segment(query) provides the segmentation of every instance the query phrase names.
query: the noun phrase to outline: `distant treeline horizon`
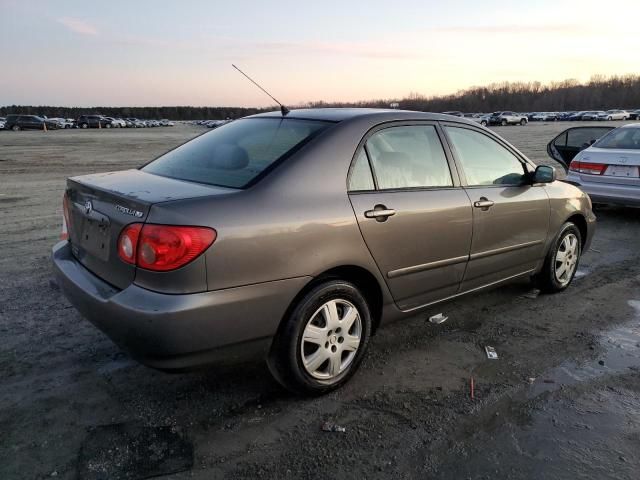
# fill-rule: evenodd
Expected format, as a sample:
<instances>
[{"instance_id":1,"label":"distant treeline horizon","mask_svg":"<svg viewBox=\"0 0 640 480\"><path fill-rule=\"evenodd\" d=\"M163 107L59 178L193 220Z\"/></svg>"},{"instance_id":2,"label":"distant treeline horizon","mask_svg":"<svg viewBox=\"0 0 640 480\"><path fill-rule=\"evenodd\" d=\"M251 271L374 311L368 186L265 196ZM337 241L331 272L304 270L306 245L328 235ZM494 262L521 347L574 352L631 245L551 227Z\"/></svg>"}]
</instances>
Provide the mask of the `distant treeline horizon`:
<instances>
[{"instance_id":1,"label":"distant treeline horizon","mask_svg":"<svg viewBox=\"0 0 640 480\"><path fill-rule=\"evenodd\" d=\"M508 110L520 112L603 110L616 108L629 109L640 109L640 74L606 76L596 74L587 83L572 79L544 84L537 82L505 82L470 88L447 95L433 96L411 93L405 98L372 100L353 102L336 102L314 101L301 105L288 105L292 108L356 107L389 108L391 104L397 104L400 109L435 112L456 111L475 113ZM145 107L70 107L13 105L0 107L0 116L11 114L25 114L52 117L74 118L86 114L99 114L112 117L127 118L186 120L233 119L262 112L276 110L276 106L264 108L175 106Z\"/></svg>"}]
</instances>

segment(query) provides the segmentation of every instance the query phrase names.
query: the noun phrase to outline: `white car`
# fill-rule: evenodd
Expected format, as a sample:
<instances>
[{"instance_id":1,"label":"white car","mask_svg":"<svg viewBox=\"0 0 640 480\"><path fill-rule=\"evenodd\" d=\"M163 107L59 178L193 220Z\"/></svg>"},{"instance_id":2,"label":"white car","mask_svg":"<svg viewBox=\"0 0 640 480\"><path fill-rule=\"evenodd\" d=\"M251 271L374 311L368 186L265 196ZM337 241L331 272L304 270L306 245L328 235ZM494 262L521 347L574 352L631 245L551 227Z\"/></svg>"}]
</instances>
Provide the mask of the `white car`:
<instances>
[{"instance_id":1,"label":"white car","mask_svg":"<svg viewBox=\"0 0 640 480\"><path fill-rule=\"evenodd\" d=\"M0 117L0 130L5 128L5 119L4 117Z\"/></svg>"},{"instance_id":2,"label":"white car","mask_svg":"<svg viewBox=\"0 0 640 480\"><path fill-rule=\"evenodd\" d=\"M59 129L66 129L73 128L74 124L73 120L71 120L63 118L50 118L49 120L54 122L57 123Z\"/></svg>"},{"instance_id":3,"label":"white car","mask_svg":"<svg viewBox=\"0 0 640 480\"><path fill-rule=\"evenodd\" d=\"M112 127L119 128L126 128L126 122L122 119L110 117L106 117L107 119L111 121L111 123Z\"/></svg>"},{"instance_id":4,"label":"white car","mask_svg":"<svg viewBox=\"0 0 640 480\"><path fill-rule=\"evenodd\" d=\"M623 110L617 110L609 110L605 112L599 112L597 119L600 120L609 120L607 121L616 120L621 120L625 121L629 119L630 115L627 111Z\"/></svg>"},{"instance_id":5,"label":"white car","mask_svg":"<svg viewBox=\"0 0 640 480\"><path fill-rule=\"evenodd\" d=\"M476 113L472 113L474 114L464 114L464 118L466 118L470 120L478 123L486 127L489 123L490 114Z\"/></svg>"},{"instance_id":6,"label":"white car","mask_svg":"<svg viewBox=\"0 0 640 480\"><path fill-rule=\"evenodd\" d=\"M167 119L161 119L159 122L161 126L174 126L174 123Z\"/></svg>"}]
</instances>

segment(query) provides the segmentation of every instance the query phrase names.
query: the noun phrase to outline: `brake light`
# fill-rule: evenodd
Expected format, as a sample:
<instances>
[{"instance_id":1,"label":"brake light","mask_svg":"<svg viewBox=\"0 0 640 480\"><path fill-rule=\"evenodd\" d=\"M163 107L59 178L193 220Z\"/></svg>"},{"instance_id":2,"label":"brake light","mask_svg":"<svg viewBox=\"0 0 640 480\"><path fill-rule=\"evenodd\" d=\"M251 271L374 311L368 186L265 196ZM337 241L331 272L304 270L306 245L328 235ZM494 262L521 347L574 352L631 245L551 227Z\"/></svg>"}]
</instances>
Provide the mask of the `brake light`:
<instances>
[{"instance_id":1,"label":"brake light","mask_svg":"<svg viewBox=\"0 0 640 480\"><path fill-rule=\"evenodd\" d=\"M608 166L607 164L591 163L582 162L574 160L570 163L569 170L574 171L581 173L596 175L601 175L604 173Z\"/></svg>"},{"instance_id":2,"label":"brake light","mask_svg":"<svg viewBox=\"0 0 640 480\"><path fill-rule=\"evenodd\" d=\"M138 223L129 225L121 232L118 244L118 252L121 259L127 263L134 264L141 268L156 271L169 271L182 267L196 258L206 250L216 240L216 231L210 228L202 227L143 224Z\"/></svg>"},{"instance_id":3,"label":"brake light","mask_svg":"<svg viewBox=\"0 0 640 480\"><path fill-rule=\"evenodd\" d=\"M66 192L63 196L63 218L62 229L60 237L61 240L69 240L69 231L71 227L70 216L70 201Z\"/></svg>"}]
</instances>

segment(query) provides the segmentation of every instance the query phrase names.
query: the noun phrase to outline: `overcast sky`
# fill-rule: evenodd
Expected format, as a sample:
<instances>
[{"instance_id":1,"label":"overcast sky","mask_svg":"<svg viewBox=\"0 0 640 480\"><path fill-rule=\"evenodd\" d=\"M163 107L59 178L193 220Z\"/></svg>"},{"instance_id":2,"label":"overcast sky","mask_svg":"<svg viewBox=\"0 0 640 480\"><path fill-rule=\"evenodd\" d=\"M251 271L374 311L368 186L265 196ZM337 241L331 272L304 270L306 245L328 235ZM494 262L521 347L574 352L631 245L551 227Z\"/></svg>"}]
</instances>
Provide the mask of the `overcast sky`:
<instances>
[{"instance_id":1,"label":"overcast sky","mask_svg":"<svg viewBox=\"0 0 640 480\"><path fill-rule=\"evenodd\" d=\"M466 87L504 81L548 81L574 78L585 81L593 74L640 73L640 0L588 1L538 0L534 1L322 0L243 1L133 0L78 1L0 0L0 105L33 104L76 106L218 105L265 106L274 103L231 68L233 61L285 103L294 104L315 100L340 101L401 97L413 92L428 95L450 93Z\"/></svg>"}]
</instances>

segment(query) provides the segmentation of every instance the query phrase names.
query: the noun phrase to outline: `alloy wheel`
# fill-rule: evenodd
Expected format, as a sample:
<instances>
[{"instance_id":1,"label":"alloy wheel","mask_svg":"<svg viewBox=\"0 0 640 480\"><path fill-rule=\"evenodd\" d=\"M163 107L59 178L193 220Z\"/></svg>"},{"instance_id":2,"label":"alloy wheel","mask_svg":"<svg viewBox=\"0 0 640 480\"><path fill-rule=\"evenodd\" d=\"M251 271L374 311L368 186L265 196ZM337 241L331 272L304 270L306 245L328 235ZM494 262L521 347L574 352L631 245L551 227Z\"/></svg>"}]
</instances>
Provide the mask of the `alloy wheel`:
<instances>
[{"instance_id":1,"label":"alloy wheel","mask_svg":"<svg viewBox=\"0 0 640 480\"><path fill-rule=\"evenodd\" d=\"M558 282L563 286L567 285L571 280L577 265L579 248L577 235L570 233L564 237L559 246L556 253L554 267L555 275Z\"/></svg>"},{"instance_id":2,"label":"alloy wheel","mask_svg":"<svg viewBox=\"0 0 640 480\"><path fill-rule=\"evenodd\" d=\"M333 379L348 369L353 361L360 345L362 334L362 321L358 309L349 301L342 299L334 299L326 302L313 314L304 329L300 344L300 352L303 365L307 373L317 379L326 380Z\"/></svg>"}]
</instances>

